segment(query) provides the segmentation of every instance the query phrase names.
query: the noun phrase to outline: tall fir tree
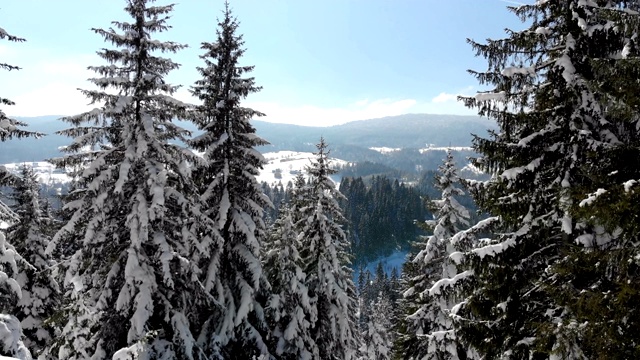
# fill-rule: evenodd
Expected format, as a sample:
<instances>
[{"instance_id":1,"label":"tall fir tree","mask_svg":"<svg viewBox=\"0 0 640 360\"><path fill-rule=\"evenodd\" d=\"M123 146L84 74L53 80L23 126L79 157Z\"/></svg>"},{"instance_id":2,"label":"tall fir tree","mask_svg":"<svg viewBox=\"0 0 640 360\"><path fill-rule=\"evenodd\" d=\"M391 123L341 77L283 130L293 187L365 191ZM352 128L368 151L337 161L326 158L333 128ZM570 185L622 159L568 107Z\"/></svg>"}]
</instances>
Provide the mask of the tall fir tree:
<instances>
[{"instance_id":1,"label":"tall fir tree","mask_svg":"<svg viewBox=\"0 0 640 360\"><path fill-rule=\"evenodd\" d=\"M0 109L0 141L5 141L13 138L36 137L42 136L43 134L36 132L31 132L20 128L28 125L25 123L8 117L2 109ZM24 42L25 39L10 34L0 27L0 40L7 40L11 42ZM11 71L20 69L20 67L12 64L5 63L0 60L0 69ZM0 105L15 105L15 103L9 99L0 96Z\"/></svg>"},{"instance_id":2,"label":"tall fir tree","mask_svg":"<svg viewBox=\"0 0 640 360\"><path fill-rule=\"evenodd\" d=\"M23 360L30 360L32 355L24 343L24 338L21 326L20 321L14 314L18 303L22 297L22 290L19 283L20 275L19 265L23 260L18 254L13 246L6 241L5 234L0 229L0 357L5 356L11 356Z\"/></svg>"},{"instance_id":3,"label":"tall fir tree","mask_svg":"<svg viewBox=\"0 0 640 360\"><path fill-rule=\"evenodd\" d=\"M46 322L58 309L61 301L61 292L54 273L54 260L46 251L50 241L50 232L52 220L44 210L41 205L40 184L33 169L27 165L22 165L12 196L14 211L21 219L7 229L8 237L23 260L18 263L19 272L17 279L22 290L22 296L18 302L14 313L20 319L25 338L24 342L34 355L38 355L53 339L53 330L50 323Z\"/></svg>"},{"instance_id":4,"label":"tall fir tree","mask_svg":"<svg viewBox=\"0 0 640 360\"><path fill-rule=\"evenodd\" d=\"M610 181L619 185L629 173L617 175L617 166L625 166L611 155L626 147L633 154L633 145L628 140L636 137L637 112L620 86L630 79L622 80L619 76L638 72L629 68L637 51L635 40L628 30L637 24L637 1L539 1L534 4L510 8L528 27L521 31L507 31L507 37L482 44L470 41L476 53L488 59L488 69L484 72L470 72L492 89L463 99L467 106L477 108L480 115L495 119L500 129L488 138L474 138L475 150L482 155L474 163L493 176L488 182L475 184L473 192L479 207L497 218L494 236L469 253L473 282L459 308L459 333L486 358L539 359L553 357L578 359L594 358L584 332L584 320L575 304L581 290L601 294L601 289L588 287L599 282L588 281L589 271L562 276L559 267L571 258L571 254L587 254L588 248L603 250L616 243L621 234L616 229L619 223L603 228L602 220L576 210L583 199L598 192L598 186ZM622 337L632 336L632 327L620 326ZM565 288L568 299L555 295L557 288ZM611 172L606 182L604 174L608 168ZM591 270L598 271L593 261ZM625 324L620 318L615 324Z\"/></svg>"},{"instance_id":5,"label":"tall fir tree","mask_svg":"<svg viewBox=\"0 0 640 360\"><path fill-rule=\"evenodd\" d=\"M195 340L200 331L204 315L212 302L199 279L201 272L195 259L207 255L209 239L200 236L202 226L210 225L200 213L189 165L196 162L196 155L173 143L186 140L187 132L173 123L173 119L186 117L186 105L170 96L179 88L165 81L165 76L180 65L156 53L175 53L185 46L174 42L155 40L151 35L169 30L167 21L174 5L152 6L152 0L127 0L125 10L132 22L114 20L112 29L91 29L118 48L102 49L97 54L109 64L90 67L98 76L89 80L96 86L96 90L81 90L97 107L92 111L61 119L74 127L60 132L75 139L64 149L68 154L62 158L52 160L59 168L79 168L73 196L64 208L72 214L46 250L50 253L67 238L77 242L76 250L67 262L65 284L69 289L69 303L58 320L63 331L47 352L58 359L119 359L130 358L163 359L169 358L198 359L203 355Z\"/></svg>"},{"instance_id":6,"label":"tall fir tree","mask_svg":"<svg viewBox=\"0 0 640 360\"><path fill-rule=\"evenodd\" d=\"M19 285L19 273L18 264L29 266L16 250L4 232L6 227L19 221L19 216L14 212L0 198L0 344L0 355L16 356L21 359L31 359L30 353L24 344L19 320L12 314L17 304L22 298L22 292ZM39 137L44 134L22 130L27 124L7 116L2 108L0 108L0 143L16 138L33 137ZM18 180L15 176L7 171L4 166L0 166L0 186L12 186ZM10 34L0 27L0 40L7 40L11 42L24 42L25 39ZM17 66L5 63L0 60L0 69L10 71L21 69ZM8 106L16 104L9 99L0 96L0 106Z\"/></svg>"},{"instance_id":7,"label":"tall fir tree","mask_svg":"<svg viewBox=\"0 0 640 360\"><path fill-rule=\"evenodd\" d=\"M340 359L344 360L355 359L357 347L356 317L357 305L355 286L353 282L348 250L349 244L341 225L345 220L338 202L343 196L336 188L330 176L337 171L331 168L326 142L322 138L317 146L316 160L306 169L309 176L306 193L308 200L300 210L301 214L299 225L302 247L300 252L307 277L306 283L311 297L315 303L313 317L316 321L312 325L311 333L318 346L320 359Z\"/></svg>"},{"instance_id":8,"label":"tall fir tree","mask_svg":"<svg viewBox=\"0 0 640 360\"><path fill-rule=\"evenodd\" d=\"M375 300L370 302L370 313L365 326L361 333L359 353L358 359L365 360L371 359L384 360L388 360L392 358L393 354L393 341L394 343L392 315L395 311L389 295L381 290Z\"/></svg>"},{"instance_id":9,"label":"tall fir tree","mask_svg":"<svg viewBox=\"0 0 640 360\"><path fill-rule=\"evenodd\" d=\"M242 36L237 34L238 24L226 2L223 17L218 23L217 38L213 43L202 43L204 66L197 68L202 78L196 82L191 91L202 103L195 111L196 124L203 133L189 142L195 149L204 152L204 162L194 170L195 176L207 214L213 221L215 226L210 235L214 242L209 258L203 259L205 289L213 296L217 305L208 318L206 328L199 338L204 348L222 358L236 357L248 358L268 353L263 336L265 329L263 305L257 301L261 293L261 287L267 288L260 261L260 250L266 235L266 228L263 218L264 207L271 205L255 178L266 161L254 147L266 144L264 140L258 137L250 121L263 113L241 106L241 100L250 94L260 90L252 77L244 77L254 66L240 66L240 59L244 53Z\"/></svg>"},{"instance_id":10,"label":"tall fir tree","mask_svg":"<svg viewBox=\"0 0 640 360\"><path fill-rule=\"evenodd\" d=\"M35 137L39 137L44 134L28 131L21 128L27 125L27 124L7 116L2 108L0 108L0 143L14 138ZM0 201L0 226L3 222L8 223L17 221L18 217L11 211L7 205ZM0 186L10 185L11 181L16 179L2 166L0 166ZM0 40L6 40L12 42L24 42L25 39L10 34L0 27ZM0 58L0 69L9 71L21 69L20 67L12 64L4 63ZM9 99L0 96L0 106L9 106L16 104Z\"/></svg>"},{"instance_id":11,"label":"tall fir tree","mask_svg":"<svg viewBox=\"0 0 640 360\"><path fill-rule=\"evenodd\" d=\"M640 258L638 218L640 214L638 183L640 169L635 162L627 161L640 157L640 139L638 132L640 121L638 83L640 76L640 48L637 41L640 29L640 3L636 1L593 2L575 11L588 29L602 27L593 40L594 54L587 62L589 83L597 89L598 98L604 111L602 123L607 122L616 140L585 155L590 159L580 174L588 180L581 182L571 208L578 229L582 230L573 236L577 245L565 249L562 260L553 267L554 278L547 288L558 303L566 308L567 315L559 325L567 331L560 334L563 339L576 338L585 357L591 359L618 358L640 358L640 344L637 335L640 331ZM564 340L559 349L565 353L572 343Z\"/></svg>"},{"instance_id":12,"label":"tall fir tree","mask_svg":"<svg viewBox=\"0 0 640 360\"><path fill-rule=\"evenodd\" d=\"M302 359L306 360L317 359L319 355L319 351L315 342L311 335L311 326L317 319L312 316L314 303L310 298L306 282L302 259L299 252L300 244L294 222L291 208L285 205L281 208L280 215L271 229L269 240L265 246L264 267L266 276L271 286L271 295L267 309L267 315L272 332L273 346L276 355L281 359Z\"/></svg>"},{"instance_id":13,"label":"tall fir tree","mask_svg":"<svg viewBox=\"0 0 640 360\"><path fill-rule=\"evenodd\" d=\"M439 168L435 178L435 187L441 191L441 198L436 200L428 200L428 208L433 212L434 220L427 221L424 225L432 230L433 234L420 243L421 249L412 260L411 276L404 291L403 308L405 312L398 347L405 356L417 359L469 359L475 356L474 351L460 341L456 333L450 312L453 306L457 304L459 299L459 287L455 286L455 282L466 277L469 273L458 269L457 262L462 254L473 246L469 237L462 238L454 236L469 227L470 212L458 202L457 198L464 195L451 150L448 150L443 163Z\"/></svg>"}]
</instances>

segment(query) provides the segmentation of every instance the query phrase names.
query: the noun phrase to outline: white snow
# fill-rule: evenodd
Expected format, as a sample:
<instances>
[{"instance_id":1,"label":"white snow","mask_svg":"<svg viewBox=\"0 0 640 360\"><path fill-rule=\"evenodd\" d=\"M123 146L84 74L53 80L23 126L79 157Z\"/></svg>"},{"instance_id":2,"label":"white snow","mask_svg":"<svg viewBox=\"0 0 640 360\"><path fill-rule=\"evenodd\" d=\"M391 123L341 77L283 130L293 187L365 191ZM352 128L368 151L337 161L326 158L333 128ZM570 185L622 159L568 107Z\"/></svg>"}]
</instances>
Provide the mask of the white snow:
<instances>
[{"instance_id":1,"label":"white snow","mask_svg":"<svg viewBox=\"0 0 640 360\"><path fill-rule=\"evenodd\" d=\"M365 271L368 270L371 274L375 274L375 269L380 262L386 274L390 276L393 269L395 268L400 275L402 268L403 264L405 263L408 252L401 250L395 250L391 255L374 260L367 263L361 268ZM353 272L353 278L356 283L359 276L360 268L358 265Z\"/></svg>"},{"instance_id":2,"label":"white snow","mask_svg":"<svg viewBox=\"0 0 640 360\"><path fill-rule=\"evenodd\" d=\"M308 152L280 151L276 152L263 153L263 156L267 162L256 178L259 183L264 182L271 184L281 182L285 186L289 181L293 182L296 176L301 172L307 178L305 168L311 164L311 160L315 160L315 154ZM340 159L330 158L332 166L343 166L349 163ZM337 179L332 179L335 183Z\"/></svg>"},{"instance_id":3,"label":"white snow","mask_svg":"<svg viewBox=\"0 0 640 360\"><path fill-rule=\"evenodd\" d=\"M469 163L459 170L461 174L462 174L466 172L469 172L475 175L483 175L484 173L481 169L477 167L473 164L471 163Z\"/></svg>"},{"instance_id":4,"label":"white snow","mask_svg":"<svg viewBox=\"0 0 640 360\"><path fill-rule=\"evenodd\" d=\"M477 93L474 98L478 101L502 101L505 99L506 95L505 91L501 91L496 93L490 92Z\"/></svg>"},{"instance_id":5,"label":"white snow","mask_svg":"<svg viewBox=\"0 0 640 360\"><path fill-rule=\"evenodd\" d=\"M500 73L504 76L508 77L512 77L515 75L524 75L535 76L535 68L532 66L528 67L507 67Z\"/></svg>"},{"instance_id":6,"label":"white snow","mask_svg":"<svg viewBox=\"0 0 640 360\"><path fill-rule=\"evenodd\" d=\"M403 149L402 148L398 148L382 147L371 147L368 149L373 150L379 152L379 153L386 154L399 151Z\"/></svg>"},{"instance_id":7,"label":"white snow","mask_svg":"<svg viewBox=\"0 0 640 360\"><path fill-rule=\"evenodd\" d=\"M443 287L451 286L463 279L473 276L473 271L467 270L463 272L458 274L451 278L444 278L437 281L429 290L429 295L432 296L436 294L440 294Z\"/></svg>"},{"instance_id":8,"label":"white snow","mask_svg":"<svg viewBox=\"0 0 640 360\"><path fill-rule=\"evenodd\" d=\"M432 144L427 144L426 146L428 147L420 149L419 148L419 152L422 154L431 151L445 151L445 152L449 150L454 151L473 151L473 147L464 147L460 146L456 147L439 147Z\"/></svg>"},{"instance_id":9,"label":"white snow","mask_svg":"<svg viewBox=\"0 0 640 360\"><path fill-rule=\"evenodd\" d=\"M11 353L19 357L18 358L4 357L0 356L0 359L10 359L31 360L32 357L29 351L25 346L22 340L22 331L19 320L13 316L4 314L0 314L0 351Z\"/></svg>"},{"instance_id":10,"label":"white snow","mask_svg":"<svg viewBox=\"0 0 640 360\"><path fill-rule=\"evenodd\" d=\"M623 184L625 191L626 192L630 192L632 187L638 183L638 181L633 179L627 181Z\"/></svg>"},{"instance_id":11,"label":"white snow","mask_svg":"<svg viewBox=\"0 0 640 360\"><path fill-rule=\"evenodd\" d=\"M72 179L60 170L56 169L54 165L48 162L42 161L35 162L15 163L3 164L6 170L14 174L18 174L20 167L24 165L31 166L37 177L39 182L49 185L62 184L70 182Z\"/></svg>"},{"instance_id":12,"label":"white snow","mask_svg":"<svg viewBox=\"0 0 640 360\"><path fill-rule=\"evenodd\" d=\"M472 253L476 254L482 259L488 255L492 257L502 252L508 248L513 246L516 244L516 240L512 237L502 242L485 246L478 248L472 250Z\"/></svg>"},{"instance_id":13,"label":"white snow","mask_svg":"<svg viewBox=\"0 0 640 360\"><path fill-rule=\"evenodd\" d=\"M580 207L582 207L590 205L601 195L607 192L605 189L599 188L596 192L589 194L589 195L586 199L582 200L579 204Z\"/></svg>"},{"instance_id":14,"label":"white snow","mask_svg":"<svg viewBox=\"0 0 640 360\"><path fill-rule=\"evenodd\" d=\"M257 177L259 183L263 181L272 184L280 181L284 185L293 180L298 173L302 173L306 179L307 175L305 169L316 156L310 152L283 151L261 154L267 162L263 169ZM44 184L51 185L56 185L68 183L73 180L61 170L55 168L53 164L42 161L37 162L17 163L3 164L9 172L17 174L21 166L25 164L33 167L39 181ZM332 166L343 166L349 163L345 160L330 158ZM281 178L277 178L279 172ZM332 180L337 183L336 179Z\"/></svg>"},{"instance_id":15,"label":"white snow","mask_svg":"<svg viewBox=\"0 0 640 360\"><path fill-rule=\"evenodd\" d=\"M535 33L541 35L547 36L551 34L552 33L550 29L547 27L538 27L537 29L536 27Z\"/></svg>"}]
</instances>

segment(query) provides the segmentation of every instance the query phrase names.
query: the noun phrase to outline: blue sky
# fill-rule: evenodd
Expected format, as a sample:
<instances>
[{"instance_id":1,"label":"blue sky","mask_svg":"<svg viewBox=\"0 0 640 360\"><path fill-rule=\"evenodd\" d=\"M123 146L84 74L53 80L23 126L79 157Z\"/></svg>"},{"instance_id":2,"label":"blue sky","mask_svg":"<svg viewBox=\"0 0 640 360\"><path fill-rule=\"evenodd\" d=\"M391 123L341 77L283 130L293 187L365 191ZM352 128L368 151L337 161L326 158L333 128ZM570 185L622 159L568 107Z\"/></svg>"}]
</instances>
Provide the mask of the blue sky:
<instances>
[{"instance_id":1,"label":"blue sky","mask_svg":"<svg viewBox=\"0 0 640 360\"><path fill-rule=\"evenodd\" d=\"M256 66L253 74L263 90L247 99L246 104L267 114L264 120L309 125L331 125L356 120L408 113L467 114L475 113L455 101L456 94L473 94L478 88L476 80L465 71L471 69L483 70L486 66L483 58L476 58L465 38L478 40L503 36L505 28L520 29L524 26L506 8L512 1L492 0L230 0L231 6L240 23L240 32L244 35L246 51L243 64ZM0 72L0 90L3 96L13 100L18 104L4 109L12 116L69 115L89 109L87 102L76 89L92 87L85 79L94 76L85 67L104 63L94 53L101 48L111 46L91 31L91 27L109 27L112 20L129 20L123 10L125 2L114 0L60 0L52 1L20 0L0 4L0 26L10 33L28 39L25 43L0 42L0 60L23 67L20 71ZM174 40L191 46L171 57L183 67L170 75L170 82L184 85L177 97L191 102L187 89L198 77L195 67L201 65L199 43L215 40L216 18L221 15L223 1L184 0L177 3L170 24L174 29L160 35L161 39ZM159 0L157 4L169 3Z\"/></svg>"}]
</instances>

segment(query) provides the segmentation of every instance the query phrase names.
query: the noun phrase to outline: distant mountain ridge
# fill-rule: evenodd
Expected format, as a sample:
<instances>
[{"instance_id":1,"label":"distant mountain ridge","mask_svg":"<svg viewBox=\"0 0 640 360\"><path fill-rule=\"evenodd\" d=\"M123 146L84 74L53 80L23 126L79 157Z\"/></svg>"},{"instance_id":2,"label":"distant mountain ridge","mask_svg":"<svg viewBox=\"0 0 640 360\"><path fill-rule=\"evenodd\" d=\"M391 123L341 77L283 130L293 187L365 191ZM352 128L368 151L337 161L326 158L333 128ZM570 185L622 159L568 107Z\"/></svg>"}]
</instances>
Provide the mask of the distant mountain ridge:
<instances>
[{"instance_id":1,"label":"distant mountain ridge","mask_svg":"<svg viewBox=\"0 0 640 360\"><path fill-rule=\"evenodd\" d=\"M421 148L429 144L433 144L437 146L471 146L472 134L485 136L488 129L496 129L495 122L475 116L449 115L415 114L403 115L356 121L329 127L320 127L278 124L254 121L257 133L269 141L275 150L289 149L302 151L307 149L291 149L292 146L302 146L309 143L314 144L322 134L330 145L353 146L366 148L375 147L406 148Z\"/></svg>"},{"instance_id":2,"label":"distant mountain ridge","mask_svg":"<svg viewBox=\"0 0 640 360\"><path fill-rule=\"evenodd\" d=\"M356 121L329 127L306 126L272 123L256 120L252 121L257 133L271 144L258 149L263 152L269 152L285 150L298 151L313 151L321 136L325 138L332 150L332 155L349 161L377 161L386 156L369 148L382 147L409 149L419 149L431 144L438 146L471 146L472 133L486 137L487 130L495 128L495 122L475 116L418 114L407 114L380 118ZM67 128L68 124L59 120L60 116L18 117L29 125L29 130L39 131L49 135L39 139L31 139L13 140L0 143L0 164L20 162L38 161L62 155L57 148L70 144L70 138L54 134L54 132ZM180 122L185 128L195 131L193 124ZM401 152L393 156L402 156Z\"/></svg>"}]
</instances>

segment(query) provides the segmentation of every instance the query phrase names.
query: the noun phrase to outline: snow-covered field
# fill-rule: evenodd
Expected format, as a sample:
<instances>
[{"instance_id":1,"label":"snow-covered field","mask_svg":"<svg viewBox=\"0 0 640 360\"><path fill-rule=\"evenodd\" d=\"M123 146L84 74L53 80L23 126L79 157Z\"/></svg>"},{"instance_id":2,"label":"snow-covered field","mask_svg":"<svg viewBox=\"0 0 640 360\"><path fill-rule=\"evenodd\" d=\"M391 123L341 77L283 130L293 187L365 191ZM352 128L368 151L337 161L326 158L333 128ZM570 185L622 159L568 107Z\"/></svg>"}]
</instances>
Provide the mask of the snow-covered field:
<instances>
[{"instance_id":1,"label":"snow-covered field","mask_svg":"<svg viewBox=\"0 0 640 360\"><path fill-rule=\"evenodd\" d=\"M276 183L280 181L285 185L294 179L297 174L301 172L306 175L305 169L315 158L315 154L308 152L280 151L262 154L267 161L267 163L257 178L258 182L264 181L270 184ZM24 164L32 166L40 182L44 184L51 185L66 183L70 181L70 178L60 170L58 170L51 163L45 162L30 162L26 163L13 163L1 165L11 172L18 173L19 167ZM331 159L332 166L348 164L346 161L338 159ZM337 182L338 178L333 180Z\"/></svg>"},{"instance_id":2,"label":"snow-covered field","mask_svg":"<svg viewBox=\"0 0 640 360\"><path fill-rule=\"evenodd\" d=\"M38 162L12 163L1 165L0 166L4 166L7 170L14 173L18 173L20 167L24 164L32 167L37 176L39 181L44 184L50 185L67 183L71 180L67 175L60 170L57 170L53 164L43 161Z\"/></svg>"},{"instance_id":3,"label":"snow-covered field","mask_svg":"<svg viewBox=\"0 0 640 360\"><path fill-rule=\"evenodd\" d=\"M305 168L311 164L311 161L315 160L315 154L307 152L283 151L273 152L262 154L267 161L263 170L257 178L258 182L265 182L269 184L280 182L284 185L291 181L300 173L306 175ZM331 166L344 165L348 162L339 159L331 158ZM339 179L332 179L337 182Z\"/></svg>"},{"instance_id":4,"label":"snow-covered field","mask_svg":"<svg viewBox=\"0 0 640 360\"><path fill-rule=\"evenodd\" d=\"M371 147L368 149L372 150L385 154L395 152L402 150L401 148L380 147Z\"/></svg>"}]
</instances>

